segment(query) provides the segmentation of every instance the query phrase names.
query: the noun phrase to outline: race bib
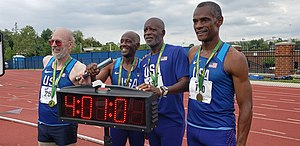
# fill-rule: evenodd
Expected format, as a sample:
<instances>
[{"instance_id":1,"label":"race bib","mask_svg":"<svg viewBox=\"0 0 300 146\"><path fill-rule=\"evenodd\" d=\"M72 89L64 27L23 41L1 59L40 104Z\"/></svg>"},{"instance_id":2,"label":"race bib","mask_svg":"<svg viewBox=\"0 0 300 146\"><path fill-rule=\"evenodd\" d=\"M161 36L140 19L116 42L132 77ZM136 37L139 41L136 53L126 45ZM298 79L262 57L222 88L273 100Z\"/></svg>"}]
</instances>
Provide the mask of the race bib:
<instances>
[{"instance_id":1,"label":"race bib","mask_svg":"<svg viewBox=\"0 0 300 146\"><path fill-rule=\"evenodd\" d=\"M211 97L212 87L212 82L210 81L204 80L203 83L202 87L199 91L198 80L198 79L194 77L192 77L190 81L189 88L189 98L194 99L192 100L197 100L197 94L201 94L203 98L202 101L198 101L201 102L203 102L209 104L211 103L212 95Z\"/></svg>"},{"instance_id":2,"label":"race bib","mask_svg":"<svg viewBox=\"0 0 300 146\"><path fill-rule=\"evenodd\" d=\"M53 99L51 97L52 91L52 87L46 86L42 86L41 88L41 92L40 97L41 95L40 100L40 102L45 104L49 104L50 100L52 100L54 101L55 104L54 105L58 104L57 103L56 91L54 94L54 95ZM58 90L59 90L59 88L55 89Z\"/></svg>"}]
</instances>

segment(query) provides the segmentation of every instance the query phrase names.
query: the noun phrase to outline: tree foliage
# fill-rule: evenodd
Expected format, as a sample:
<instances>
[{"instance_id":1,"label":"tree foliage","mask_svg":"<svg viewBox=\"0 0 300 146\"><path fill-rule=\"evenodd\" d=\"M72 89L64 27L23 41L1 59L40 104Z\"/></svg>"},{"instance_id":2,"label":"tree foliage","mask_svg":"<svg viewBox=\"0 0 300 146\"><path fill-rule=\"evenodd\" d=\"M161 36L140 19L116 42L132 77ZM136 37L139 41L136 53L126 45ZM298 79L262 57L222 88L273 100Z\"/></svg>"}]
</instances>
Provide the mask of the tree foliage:
<instances>
[{"instance_id":1,"label":"tree foliage","mask_svg":"<svg viewBox=\"0 0 300 146\"><path fill-rule=\"evenodd\" d=\"M51 37L52 31L51 29L47 28L42 31L40 36L32 26L28 25L23 28L19 29L17 22L16 22L11 30L6 29L0 30L3 34L3 38L4 44L3 46L4 50L4 59L7 60L11 59L13 55L21 54L27 57L38 56L43 56L51 54L52 51L48 41ZM112 42L107 42L104 44L102 44L97 40L93 37L84 38L84 34L79 30L75 30L73 33L75 40L75 47L71 53L83 53L83 48L88 47L100 47L102 51L119 51L119 44ZM241 45L243 50L268 50L274 48L274 44L278 42L288 41L281 38L276 39L278 40L273 40L272 42L262 39L245 41L245 40L238 42L229 42L230 44L234 44ZM292 42L296 43L296 49L300 49L300 40L292 39ZM146 44L141 44L139 50L144 50L151 49ZM270 64L273 60L269 61L268 59L265 64ZM190 44L189 48L195 45L194 44Z\"/></svg>"}]
</instances>

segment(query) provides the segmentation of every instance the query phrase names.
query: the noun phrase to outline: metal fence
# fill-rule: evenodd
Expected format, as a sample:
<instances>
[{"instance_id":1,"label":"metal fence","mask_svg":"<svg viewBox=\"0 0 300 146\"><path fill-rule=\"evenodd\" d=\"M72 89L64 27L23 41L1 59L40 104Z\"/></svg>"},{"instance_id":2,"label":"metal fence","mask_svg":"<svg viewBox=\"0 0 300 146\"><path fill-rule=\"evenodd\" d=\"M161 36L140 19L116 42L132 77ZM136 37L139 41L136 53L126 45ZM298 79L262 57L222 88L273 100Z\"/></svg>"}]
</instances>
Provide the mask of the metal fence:
<instances>
[{"instance_id":1,"label":"metal fence","mask_svg":"<svg viewBox=\"0 0 300 146\"><path fill-rule=\"evenodd\" d=\"M247 59L248 63L249 71L251 73L255 73L274 74L275 72L275 58L280 56L275 56L275 50L262 51L260 50L252 50L250 51L242 51L245 55ZM122 52L118 51L113 51L115 52L93 52L87 53L71 54L72 57L78 60L87 65L88 64L94 62L98 63L104 60L109 57L114 58L120 57ZM43 56L33 56L35 57L31 57L12 59L7 61L10 69L42 69L43 67L42 62ZM292 58L293 61L291 73L294 74L300 75L300 50L294 50L291 56L283 56L288 58ZM144 57L146 54L150 52L150 50L137 50L136 56L140 58ZM190 48L186 47L185 46L185 51L188 52Z\"/></svg>"},{"instance_id":2,"label":"metal fence","mask_svg":"<svg viewBox=\"0 0 300 146\"><path fill-rule=\"evenodd\" d=\"M291 55L287 56L275 56L275 50L262 51L260 50L252 50L250 51L242 51L245 55L247 59L248 63L249 71L251 73L257 73L274 74L276 69L275 66L276 66L275 63L276 57L282 57L292 59L292 64L290 64L292 67L291 74L300 74L300 50L294 50Z\"/></svg>"}]
</instances>

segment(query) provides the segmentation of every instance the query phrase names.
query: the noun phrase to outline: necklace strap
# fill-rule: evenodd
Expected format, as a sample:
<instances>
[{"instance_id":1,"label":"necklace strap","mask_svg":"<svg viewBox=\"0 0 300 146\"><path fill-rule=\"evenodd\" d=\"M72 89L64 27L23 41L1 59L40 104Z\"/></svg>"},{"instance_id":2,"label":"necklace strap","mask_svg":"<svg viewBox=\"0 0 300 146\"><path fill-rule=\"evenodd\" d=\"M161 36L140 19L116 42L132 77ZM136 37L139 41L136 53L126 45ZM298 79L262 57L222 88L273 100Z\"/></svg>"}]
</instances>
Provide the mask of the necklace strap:
<instances>
[{"instance_id":1,"label":"necklace strap","mask_svg":"<svg viewBox=\"0 0 300 146\"><path fill-rule=\"evenodd\" d=\"M160 66L161 57L166 45L167 44L163 43L162 48L161 47L160 52L156 63L155 74L153 75L150 71L150 61L152 54L151 55L148 59L148 67L150 75L150 76L152 79L153 84L156 88L158 85L158 69Z\"/></svg>"},{"instance_id":2,"label":"necklace strap","mask_svg":"<svg viewBox=\"0 0 300 146\"><path fill-rule=\"evenodd\" d=\"M55 59L54 64L54 68L52 80L52 91L51 98L53 99L56 89L60 80L65 69L68 64L72 59L70 56L68 59L64 64L61 70L57 79L56 79L57 63L57 59Z\"/></svg>"},{"instance_id":3,"label":"necklace strap","mask_svg":"<svg viewBox=\"0 0 300 146\"><path fill-rule=\"evenodd\" d=\"M206 70L209 63L215 54L219 49L221 45L223 42L220 40L219 40L217 45L214 48L211 54L206 62L206 63L201 73L200 73L199 69L200 65L200 61L202 46L200 49L199 48L197 52L198 54L196 62L196 76L198 76L198 84L199 90L201 89L203 84L205 73Z\"/></svg>"},{"instance_id":4,"label":"necklace strap","mask_svg":"<svg viewBox=\"0 0 300 146\"><path fill-rule=\"evenodd\" d=\"M124 86L128 86L129 85L130 77L132 72L136 66L136 64L137 58L135 57L131 65L131 68L129 72L128 73L126 81ZM121 64L119 68L118 84L118 85L122 85L121 84L122 71L124 60L123 62L123 57L121 63Z\"/></svg>"}]
</instances>

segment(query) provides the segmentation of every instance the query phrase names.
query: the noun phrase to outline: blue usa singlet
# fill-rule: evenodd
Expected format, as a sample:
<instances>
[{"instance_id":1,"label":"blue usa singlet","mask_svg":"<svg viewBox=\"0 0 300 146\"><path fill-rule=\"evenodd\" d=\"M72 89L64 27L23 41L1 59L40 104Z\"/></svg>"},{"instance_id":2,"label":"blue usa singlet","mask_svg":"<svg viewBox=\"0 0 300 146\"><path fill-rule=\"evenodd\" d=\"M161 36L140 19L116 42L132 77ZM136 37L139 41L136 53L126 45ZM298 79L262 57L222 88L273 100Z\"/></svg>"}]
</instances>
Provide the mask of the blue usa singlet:
<instances>
[{"instance_id":1,"label":"blue usa singlet","mask_svg":"<svg viewBox=\"0 0 300 146\"><path fill-rule=\"evenodd\" d=\"M59 121L58 116L57 110L57 105L56 105L52 107L49 106L48 103L51 98L52 83L52 79L54 68L53 70L52 65L55 59L52 57L49 61L45 68L43 69L42 74L40 90L39 99L38 115L39 115L38 121L46 125L53 126L57 126L70 124L71 123L63 122ZM78 60L72 59L71 60L67 65L59 81L57 89L59 89L68 86L72 86L74 85L70 79L69 78L70 71L71 71L77 61ZM56 76L59 76L60 70L56 70ZM56 104L57 103L56 94L53 98Z\"/></svg>"},{"instance_id":2,"label":"blue usa singlet","mask_svg":"<svg viewBox=\"0 0 300 146\"><path fill-rule=\"evenodd\" d=\"M198 83L198 79L196 75L196 61L198 54L196 53L193 60L190 65L190 80L189 91L188 112L187 121L188 125L198 128L216 130L226 130L235 129L234 100L234 88L233 84L232 77L225 72L224 67L224 60L227 53L230 47L230 45L224 42L217 54L213 57L206 67L203 85L201 90L199 91ZM208 58L200 57L199 71L202 72ZM196 97L200 91L204 99L202 101L198 101Z\"/></svg>"},{"instance_id":3,"label":"blue usa singlet","mask_svg":"<svg viewBox=\"0 0 300 146\"><path fill-rule=\"evenodd\" d=\"M122 58L120 57L121 58L117 58L114 64L113 71L112 70L112 75L111 84L114 85L118 85L119 70L121 66L122 67L122 71L120 86L125 86L126 81L127 79L128 71L124 69L121 65ZM139 74L140 64L140 59L136 59L138 60L137 66L133 70L131 73L130 77L130 81L128 83L128 87L133 88L137 87L138 83Z\"/></svg>"}]
</instances>

